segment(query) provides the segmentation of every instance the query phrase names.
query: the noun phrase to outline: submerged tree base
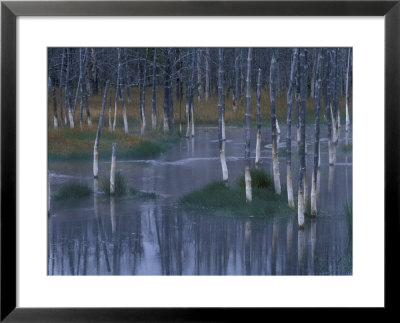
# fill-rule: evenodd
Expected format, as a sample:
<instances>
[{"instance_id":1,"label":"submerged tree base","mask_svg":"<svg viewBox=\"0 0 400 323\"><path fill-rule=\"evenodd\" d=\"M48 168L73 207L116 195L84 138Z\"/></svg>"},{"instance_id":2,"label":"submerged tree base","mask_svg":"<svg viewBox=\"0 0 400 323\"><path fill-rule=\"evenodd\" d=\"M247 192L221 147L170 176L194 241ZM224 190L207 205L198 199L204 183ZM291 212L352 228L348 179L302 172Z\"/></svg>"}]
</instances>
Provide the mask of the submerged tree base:
<instances>
[{"instance_id":1,"label":"submerged tree base","mask_svg":"<svg viewBox=\"0 0 400 323\"><path fill-rule=\"evenodd\" d=\"M225 182L214 182L201 189L191 192L183 196L179 201L181 206L187 208L193 208L207 210L214 214L228 216L286 216L295 214L295 212L288 207L285 194L277 195L274 190L273 180L268 173L260 169L251 169L252 187L252 202L246 202L244 176L239 177L232 186L228 186Z\"/></svg>"}]
</instances>

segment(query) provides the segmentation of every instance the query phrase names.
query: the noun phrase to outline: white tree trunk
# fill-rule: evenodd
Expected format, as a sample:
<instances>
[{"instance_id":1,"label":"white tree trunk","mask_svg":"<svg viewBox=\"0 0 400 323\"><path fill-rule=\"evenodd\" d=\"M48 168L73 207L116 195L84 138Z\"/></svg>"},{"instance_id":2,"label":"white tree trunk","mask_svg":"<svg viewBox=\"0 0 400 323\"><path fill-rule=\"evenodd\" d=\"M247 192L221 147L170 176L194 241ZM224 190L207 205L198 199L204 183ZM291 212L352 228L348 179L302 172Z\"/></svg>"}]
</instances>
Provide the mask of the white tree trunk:
<instances>
[{"instance_id":1,"label":"white tree trunk","mask_svg":"<svg viewBox=\"0 0 400 323\"><path fill-rule=\"evenodd\" d=\"M192 99L191 102L191 136L194 137L195 135L194 118L194 103Z\"/></svg>"},{"instance_id":2,"label":"white tree trunk","mask_svg":"<svg viewBox=\"0 0 400 323\"><path fill-rule=\"evenodd\" d=\"M276 129L277 135L280 135L280 129L277 117L276 120Z\"/></svg>"},{"instance_id":3,"label":"white tree trunk","mask_svg":"<svg viewBox=\"0 0 400 323\"><path fill-rule=\"evenodd\" d=\"M105 108L109 86L109 81L107 81L104 93L104 95L101 110L98 125L94 147L93 173L95 179L98 177L98 149L101 132L103 121Z\"/></svg>"},{"instance_id":4,"label":"white tree trunk","mask_svg":"<svg viewBox=\"0 0 400 323\"><path fill-rule=\"evenodd\" d=\"M226 141L224 140L226 140L225 127L225 119L224 114L223 112L222 121L222 140ZM225 110L225 106L223 109Z\"/></svg>"},{"instance_id":5,"label":"white tree trunk","mask_svg":"<svg viewBox=\"0 0 400 323\"><path fill-rule=\"evenodd\" d=\"M272 139L272 152L273 166L274 186L276 194L281 194L281 189L279 167L278 151L277 136L278 138L277 132L278 128L277 127L278 123L277 123L275 103L275 95L276 89L275 80L277 67L277 63L274 53L272 56L270 68L270 90L271 112L271 117Z\"/></svg>"},{"instance_id":6,"label":"white tree trunk","mask_svg":"<svg viewBox=\"0 0 400 323\"><path fill-rule=\"evenodd\" d=\"M304 227L304 199L303 190L300 188L298 191L298 225L300 228Z\"/></svg>"},{"instance_id":7,"label":"white tree trunk","mask_svg":"<svg viewBox=\"0 0 400 323\"><path fill-rule=\"evenodd\" d=\"M169 130L169 124L167 112L166 114L164 110L163 114L164 118L163 119L163 129L164 133L165 133L169 132L170 128Z\"/></svg>"},{"instance_id":8,"label":"white tree trunk","mask_svg":"<svg viewBox=\"0 0 400 323\"><path fill-rule=\"evenodd\" d=\"M293 209L295 208L293 190L293 181L292 179L291 168L289 164L287 167L287 185L288 203L289 207Z\"/></svg>"},{"instance_id":9,"label":"white tree trunk","mask_svg":"<svg viewBox=\"0 0 400 323\"><path fill-rule=\"evenodd\" d=\"M222 143L222 150L220 152L221 167L222 167L223 180L224 182L228 181L228 172L225 155L225 146L226 142L224 140Z\"/></svg>"},{"instance_id":10,"label":"white tree trunk","mask_svg":"<svg viewBox=\"0 0 400 323\"><path fill-rule=\"evenodd\" d=\"M111 195L115 194L115 179L116 161L116 148L117 144L113 142L112 147L112 157L111 161L110 180L110 193Z\"/></svg>"},{"instance_id":11,"label":"white tree trunk","mask_svg":"<svg viewBox=\"0 0 400 323\"><path fill-rule=\"evenodd\" d=\"M312 172L311 191L311 214L312 216L316 216L317 214L317 187L316 189L317 180L315 177L314 172Z\"/></svg>"},{"instance_id":12,"label":"white tree trunk","mask_svg":"<svg viewBox=\"0 0 400 323\"><path fill-rule=\"evenodd\" d=\"M256 151L255 164L258 165L260 161L261 144L261 130L257 130L256 147Z\"/></svg>"},{"instance_id":13,"label":"white tree trunk","mask_svg":"<svg viewBox=\"0 0 400 323\"><path fill-rule=\"evenodd\" d=\"M246 112L245 116L246 120L246 129L245 136L246 140L245 151L245 159L246 163L245 170L245 176L246 198L247 203L252 201L251 175L250 172L250 135L251 119L250 121L251 116L250 112L251 98L251 68L252 52L252 48L249 48L248 51L247 66L246 89Z\"/></svg>"},{"instance_id":14,"label":"white tree trunk","mask_svg":"<svg viewBox=\"0 0 400 323\"><path fill-rule=\"evenodd\" d=\"M72 110L70 106L69 107L68 111L70 126L70 128L74 128L74 120Z\"/></svg>"},{"instance_id":15,"label":"white tree trunk","mask_svg":"<svg viewBox=\"0 0 400 323\"><path fill-rule=\"evenodd\" d=\"M330 139L328 137L328 145L329 161L329 165L335 165L336 161L336 147Z\"/></svg>"},{"instance_id":16,"label":"white tree trunk","mask_svg":"<svg viewBox=\"0 0 400 323\"><path fill-rule=\"evenodd\" d=\"M247 202L251 202L252 200L252 194L251 179L250 170L249 166L246 166L245 169L245 184L246 196L246 200Z\"/></svg>"},{"instance_id":17,"label":"white tree trunk","mask_svg":"<svg viewBox=\"0 0 400 323\"><path fill-rule=\"evenodd\" d=\"M278 151L277 144L277 140L275 139L272 144L272 150L273 164L274 184L275 191L277 194L281 194L280 174L279 169Z\"/></svg>"},{"instance_id":18,"label":"white tree trunk","mask_svg":"<svg viewBox=\"0 0 400 323\"><path fill-rule=\"evenodd\" d=\"M187 127L186 136L187 138L190 137L190 103L188 102L186 102L186 111Z\"/></svg>"}]
</instances>

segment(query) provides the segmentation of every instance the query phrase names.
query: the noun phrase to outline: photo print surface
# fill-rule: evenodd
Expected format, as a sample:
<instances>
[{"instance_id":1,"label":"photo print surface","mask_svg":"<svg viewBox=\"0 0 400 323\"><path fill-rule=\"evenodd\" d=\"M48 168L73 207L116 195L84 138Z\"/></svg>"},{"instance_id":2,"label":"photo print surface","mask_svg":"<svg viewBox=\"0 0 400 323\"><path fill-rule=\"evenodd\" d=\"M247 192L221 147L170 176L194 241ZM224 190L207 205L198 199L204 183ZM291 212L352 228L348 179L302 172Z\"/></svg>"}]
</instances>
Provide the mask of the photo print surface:
<instances>
[{"instance_id":1,"label":"photo print surface","mask_svg":"<svg viewBox=\"0 0 400 323\"><path fill-rule=\"evenodd\" d=\"M243 48L75 48L53 47L48 52L48 275L353 275L352 226L352 48Z\"/></svg>"}]
</instances>

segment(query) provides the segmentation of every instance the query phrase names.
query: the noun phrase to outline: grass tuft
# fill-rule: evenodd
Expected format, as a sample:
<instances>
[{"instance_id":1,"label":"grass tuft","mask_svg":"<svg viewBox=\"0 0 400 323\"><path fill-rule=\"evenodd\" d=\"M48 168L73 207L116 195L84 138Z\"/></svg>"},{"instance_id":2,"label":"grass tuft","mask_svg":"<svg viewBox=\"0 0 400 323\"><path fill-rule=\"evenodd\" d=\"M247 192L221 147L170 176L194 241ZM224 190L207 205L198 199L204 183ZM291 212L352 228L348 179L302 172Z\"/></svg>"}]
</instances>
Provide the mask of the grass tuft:
<instances>
[{"instance_id":1,"label":"grass tuft","mask_svg":"<svg viewBox=\"0 0 400 323\"><path fill-rule=\"evenodd\" d=\"M53 197L54 199L59 201L64 200L68 200L81 198L86 197L92 193L92 189L86 184L77 182L71 182L62 187Z\"/></svg>"},{"instance_id":2,"label":"grass tuft","mask_svg":"<svg viewBox=\"0 0 400 323\"><path fill-rule=\"evenodd\" d=\"M251 178L251 183L252 189L267 188L271 188L273 184L273 179L270 174L268 174L265 170L258 168L259 169L254 168L250 170ZM238 185L243 188L245 187L245 182L244 175L238 178Z\"/></svg>"},{"instance_id":3,"label":"grass tuft","mask_svg":"<svg viewBox=\"0 0 400 323\"><path fill-rule=\"evenodd\" d=\"M179 202L183 207L190 208L197 208L209 210L214 214L229 216L283 216L295 213L288 207L284 190L283 189L281 195L275 194L270 175L264 171L259 169L251 169L252 181L252 203L246 202L244 181L243 177L239 177L231 188L223 182L214 182L201 189L191 192L183 196Z\"/></svg>"},{"instance_id":4,"label":"grass tuft","mask_svg":"<svg viewBox=\"0 0 400 323\"><path fill-rule=\"evenodd\" d=\"M116 172L115 177L115 196L122 196L126 194L127 188L126 182L124 177L122 176L120 172ZM103 178L101 182L101 187L104 192L106 195L110 195L110 177L108 176L104 178Z\"/></svg>"}]
</instances>

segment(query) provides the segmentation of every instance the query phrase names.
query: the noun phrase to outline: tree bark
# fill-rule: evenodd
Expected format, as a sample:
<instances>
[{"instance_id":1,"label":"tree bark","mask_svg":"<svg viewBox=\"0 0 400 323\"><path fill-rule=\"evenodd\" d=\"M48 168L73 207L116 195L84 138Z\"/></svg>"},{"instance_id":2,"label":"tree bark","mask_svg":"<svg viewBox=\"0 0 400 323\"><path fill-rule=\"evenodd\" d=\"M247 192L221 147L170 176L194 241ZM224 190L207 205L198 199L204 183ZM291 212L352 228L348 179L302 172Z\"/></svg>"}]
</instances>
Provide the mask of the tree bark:
<instances>
[{"instance_id":1,"label":"tree bark","mask_svg":"<svg viewBox=\"0 0 400 323\"><path fill-rule=\"evenodd\" d=\"M348 61L347 65L346 82L346 127L345 129L348 134L350 127L349 104L349 83L350 73L351 55L352 51L350 47L348 50Z\"/></svg>"},{"instance_id":2,"label":"tree bark","mask_svg":"<svg viewBox=\"0 0 400 323\"><path fill-rule=\"evenodd\" d=\"M118 83L119 83L117 87L119 90L119 96L121 101L122 111L123 113L124 129L125 134L128 134L129 131L128 126L127 114L125 105L124 94L124 85L122 81L122 57L121 48L118 48Z\"/></svg>"},{"instance_id":3,"label":"tree bark","mask_svg":"<svg viewBox=\"0 0 400 323\"><path fill-rule=\"evenodd\" d=\"M118 144L114 143L112 145L112 157L111 161L110 180L110 195L114 195L115 193L115 178L116 160L116 149L117 145Z\"/></svg>"},{"instance_id":4,"label":"tree bark","mask_svg":"<svg viewBox=\"0 0 400 323\"><path fill-rule=\"evenodd\" d=\"M169 50L165 50L164 57L165 66L164 79L164 115L163 113L164 121L164 132L169 132L170 130L169 123L170 125L169 117L170 113L169 110L169 106L170 102L169 97L170 78L171 68L170 63Z\"/></svg>"},{"instance_id":5,"label":"tree bark","mask_svg":"<svg viewBox=\"0 0 400 323\"><path fill-rule=\"evenodd\" d=\"M289 207L293 209L295 208L293 192L293 184L291 168L291 128L292 106L293 101L292 96L292 91L293 87L294 79L295 68L297 63L298 49L293 49L293 54L292 58L290 76L287 95L287 104L288 108L287 117L287 133L286 142L287 154L286 158L287 170L287 185L288 203Z\"/></svg>"},{"instance_id":6,"label":"tree bark","mask_svg":"<svg viewBox=\"0 0 400 323\"><path fill-rule=\"evenodd\" d=\"M210 55L209 48L206 48L205 64L206 68L205 83L205 99L207 102L209 97L210 83L210 74L209 57Z\"/></svg>"},{"instance_id":7,"label":"tree bark","mask_svg":"<svg viewBox=\"0 0 400 323\"><path fill-rule=\"evenodd\" d=\"M202 99L202 94L203 96L202 89L202 83L201 66L201 50L199 49L197 49L197 81L198 99L199 103Z\"/></svg>"},{"instance_id":8,"label":"tree bark","mask_svg":"<svg viewBox=\"0 0 400 323\"><path fill-rule=\"evenodd\" d=\"M300 117L300 142L299 151L300 163L298 193L298 224L300 228L304 227L305 196L304 191L304 185L305 163L305 122L306 100L306 94L307 86L306 82L305 65L305 49L299 49L299 63L300 85L300 106L301 110Z\"/></svg>"},{"instance_id":9,"label":"tree bark","mask_svg":"<svg viewBox=\"0 0 400 323\"><path fill-rule=\"evenodd\" d=\"M226 163L225 154L225 142L222 136L223 125L223 121L224 105L225 105L224 98L225 94L224 91L224 87L223 54L223 49L219 47L219 58L218 81L218 126L219 148L221 165L222 169L223 180L225 183L228 179L228 171Z\"/></svg>"},{"instance_id":10,"label":"tree bark","mask_svg":"<svg viewBox=\"0 0 400 323\"><path fill-rule=\"evenodd\" d=\"M194 119L194 77L195 63L196 51L197 50L193 49L192 60L192 69L191 82L190 101L190 106L191 114L190 112L191 118L191 136L193 137L195 136Z\"/></svg>"},{"instance_id":11,"label":"tree bark","mask_svg":"<svg viewBox=\"0 0 400 323\"><path fill-rule=\"evenodd\" d=\"M251 118L250 112L251 98L251 68L252 52L252 48L249 48L248 51L247 68L246 91L246 137L245 160L246 164L245 169L245 176L246 198L247 203L252 201L251 175L250 172L250 132L251 122L250 118Z\"/></svg>"},{"instance_id":12,"label":"tree bark","mask_svg":"<svg viewBox=\"0 0 400 323\"><path fill-rule=\"evenodd\" d=\"M312 175L311 196L311 215L316 217L317 213L317 199L318 183L317 183L319 167L319 162L320 132L320 99L321 77L322 53L322 49L318 49L317 59L316 76L317 80L315 86L315 130L314 153L314 167Z\"/></svg>"},{"instance_id":13,"label":"tree bark","mask_svg":"<svg viewBox=\"0 0 400 323\"><path fill-rule=\"evenodd\" d=\"M93 172L94 178L98 178L98 149L102 126L103 122L104 114L109 86L109 81L107 81L104 93L104 95L102 103L101 111L99 119L95 142L94 147L94 155L93 168Z\"/></svg>"},{"instance_id":14,"label":"tree bark","mask_svg":"<svg viewBox=\"0 0 400 323\"><path fill-rule=\"evenodd\" d=\"M277 63L274 53L272 56L270 68L270 93L271 109L272 143L272 152L273 166L274 186L276 194L281 194L281 189L279 167L278 151L277 138L276 118L275 99L276 88L275 79Z\"/></svg>"},{"instance_id":15,"label":"tree bark","mask_svg":"<svg viewBox=\"0 0 400 323\"><path fill-rule=\"evenodd\" d=\"M70 126L70 128L74 128L74 121L72 109L71 95L70 82L70 66L71 64L70 49L67 49L67 62L66 77L65 92L68 104L68 111Z\"/></svg>"},{"instance_id":16,"label":"tree bark","mask_svg":"<svg viewBox=\"0 0 400 323\"><path fill-rule=\"evenodd\" d=\"M261 98L261 70L259 67L258 71L257 84L257 124L256 151L255 164L258 165L260 161L261 143L261 111L260 113L261 106L261 102L260 104Z\"/></svg>"},{"instance_id":17,"label":"tree bark","mask_svg":"<svg viewBox=\"0 0 400 323\"><path fill-rule=\"evenodd\" d=\"M60 74L59 81L60 79L59 86L59 92L60 110L60 116L61 124L64 120L64 125L66 125L67 124L66 113L64 118L63 105L63 86L62 81L63 83L63 77L64 63L65 49L63 49L62 56L62 58L60 70Z\"/></svg>"},{"instance_id":18,"label":"tree bark","mask_svg":"<svg viewBox=\"0 0 400 323\"><path fill-rule=\"evenodd\" d=\"M153 68L152 93L152 128L153 130L156 129L157 125L157 121L156 102L156 68L157 50L155 47L154 52Z\"/></svg>"},{"instance_id":19,"label":"tree bark","mask_svg":"<svg viewBox=\"0 0 400 323\"><path fill-rule=\"evenodd\" d=\"M147 69L147 65L148 49L146 49L145 62L144 61L143 74L142 85L141 89L140 112L142 124L141 129L141 133L143 136L146 127L145 108L145 104L146 86L146 82L147 72L146 74Z\"/></svg>"}]
</instances>

